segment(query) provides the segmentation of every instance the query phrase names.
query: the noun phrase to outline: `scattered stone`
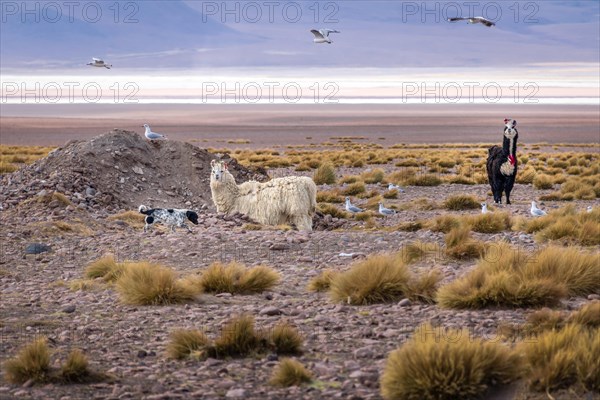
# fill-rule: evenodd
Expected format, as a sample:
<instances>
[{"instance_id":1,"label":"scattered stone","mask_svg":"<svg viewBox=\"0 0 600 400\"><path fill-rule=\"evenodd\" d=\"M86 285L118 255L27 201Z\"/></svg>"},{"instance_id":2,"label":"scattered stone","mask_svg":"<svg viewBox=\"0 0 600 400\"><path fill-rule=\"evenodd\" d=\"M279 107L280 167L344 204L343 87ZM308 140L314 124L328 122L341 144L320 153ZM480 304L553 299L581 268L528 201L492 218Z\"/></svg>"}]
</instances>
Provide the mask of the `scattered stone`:
<instances>
[{"instance_id":1,"label":"scattered stone","mask_svg":"<svg viewBox=\"0 0 600 400\"><path fill-rule=\"evenodd\" d=\"M61 312L69 314L75 312L76 308L76 306L74 305L68 305L64 307L63 307L61 311Z\"/></svg>"},{"instance_id":2,"label":"scattered stone","mask_svg":"<svg viewBox=\"0 0 600 400\"><path fill-rule=\"evenodd\" d=\"M259 311L259 315L264 315L271 316L283 314L279 308L273 306L269 306L264 308Z\"/></svg>"},{"instance_id":3,"label":"scattered stone","mask_svg":"<svg viewBox=\"0 0 600 400\"><path fill-rule=\"evenodd\" d=\"M410 300L406 298L404 299L403 299L397 304L402 307L407 307L411 305L412 304Z\"/></svg>"},{"instance_id":4,"label":"scattered stone","mask_svg":"<svg viewBox=\"0 0 600 400\"><path fill-rule=\"evenodd\" d=\"M51 251L51 247L50 246L43 243L31 243L26 247L25 252L27 254L40 254L42 253Z\"/></svg>"},{"instance_id":5,"label":"scattered stone","mask_svg":"<svg viewBox=\"0 0 600 400\"><path fill-rule=\"evenodd\" d=\"M234 389L228 390L225 396L227 398L242 398L246 397L246 391L247 390L239 388L241 389Z\"/></svg>"}]
</instances>

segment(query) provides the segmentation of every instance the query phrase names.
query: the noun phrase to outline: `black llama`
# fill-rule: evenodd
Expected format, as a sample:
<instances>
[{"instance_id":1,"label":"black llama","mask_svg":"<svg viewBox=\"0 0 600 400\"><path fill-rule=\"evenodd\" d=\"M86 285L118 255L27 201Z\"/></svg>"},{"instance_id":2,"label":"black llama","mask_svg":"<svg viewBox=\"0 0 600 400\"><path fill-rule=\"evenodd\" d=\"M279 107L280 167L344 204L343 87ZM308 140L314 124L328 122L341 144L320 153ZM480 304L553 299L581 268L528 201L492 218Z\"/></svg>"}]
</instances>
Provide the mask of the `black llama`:
<instances>
[{"instance_id":1,"label":"black llama","mask_svg":"<svg viewBox=\"0 0 600 400\"><path fill-rule=\"evenodd\" d=\"M506 204L511 204L510 199L510 194L515 182L517 171L517 160L516 153L518 134L516 127L517 121L509 119L504 119L505 124L502 147L496 146L492 146L488 151L489 155L486 163L489 182L493 193L494 201L497 204L501 204L503 190L506 195Z\"/></svg>"}]
</instances>

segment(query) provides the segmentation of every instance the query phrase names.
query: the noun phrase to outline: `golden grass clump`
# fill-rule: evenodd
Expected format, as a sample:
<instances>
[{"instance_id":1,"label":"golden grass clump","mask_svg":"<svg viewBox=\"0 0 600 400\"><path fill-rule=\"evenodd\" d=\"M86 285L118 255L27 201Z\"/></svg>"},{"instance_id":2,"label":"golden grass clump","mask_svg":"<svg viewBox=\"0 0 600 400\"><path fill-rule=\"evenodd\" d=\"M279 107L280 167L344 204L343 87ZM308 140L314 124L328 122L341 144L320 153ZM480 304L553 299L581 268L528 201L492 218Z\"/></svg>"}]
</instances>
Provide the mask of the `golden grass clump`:
<instances>
[{"instance_id":1,"label":"golden grass clump","mask_svg":"<svg viewBox=\"0 0 600 400\"><path fill-rule=\"evenodd\" d=\"M220 336L214 341L213 350L217 358L221 358L231 356L246 356L252 353L257 353L263 350L267 345L267 339L264 334L255 330L254 323L254 319L248 315L242 315L233 318L222 328Z\"/></svg>"},{"instance_id":2,"label":"golden grass clump","mask_svg":"<svg viewBox=\"0 0 600 400\"><path fill-rule=\"evenodd\" d=\"M286 322L282 322L275 325L271 330L269 336L269 341L274 350L277 354L290 355L297 355L302 354L302 348L304 340L295 327Z\"/></svg>"},{"instance_id":3,"label":"golden grass clump","mask_svg":"<svg viewBox=\"0 0 600 400\"><path fill-rule=\"evenodd\" d=\"M384 180L385 176L385 173L383 169L378 168L376 169L370 170L363 172L360 176L360 177L365 183L370 184L380 183Z\"/></svg>"},{"instance_id":4,"label":"golden grass clump","mask_svg":"<svg viewBox=\"0 0 600 400\"><path fill-rule=\"evenodd\" d=\"M429 242L424 242L419 240L417 241L411 242L403 246L400 253L404 262L408 264L420 261L424 259L429 256L433 256L436 257L440 255L441 249L437 243Z\"/></svg>"},{"instance_id":5,"label":"golden grass clump","mask_svg":"<svg viewBox=\"0 0 600 400\"><path fill-rule=\"evenodd\" d=\"M388 199L396 199L398 196L398 190L396 189L386 191L383 195L383 198Z\"/></svg>"},{"instance_id":6,"label":"golden grass clump","mask_svg":"<svg viewBox=\"0 0 600 400\"><path fill-rule=\"evenodd\" d=\"M344 198L340 195L338 191L334 191L318 191L317 194L316 198L318 203L342 203L344 202Z\"/></svg>"},{"instance_id":7,"label":"golden grass clump","mask_svg":"<svg viewBox=\"0 0 600 400\"><path fill-rule=\"evenodd\" d=\"M312 374L298 361L288 358L283 358L274 371L269 383L274 386L288 387L293 386L299 386L305 383L310 383L312 380Z\"/></svg>"},{"instance_id":8,"label":"golden grass clump","mask_svg":"<svg viewBox=\"0 0 600 400\"><path fill-rule=\"evenodd\" d=\"M567 321L571 323L576 324L590 328L600 328L600 301L594 301L584 305L578 310L570 315Z\"/></svg>"},{"instance_id":9,"label":"golden grass clump","mask_svg":"<svg viewBox=\"0 0 600 400\"><path fill-rule=\"evenodd\" d=\"M552 188L554 184L554 177L548 175L542 174L538 174L534 177L533 181L533 185L535 189L541 190L548 189L552 189Z\"/></svg>"},{"instance_id":10,"label":"golden grass clump","mask_svg":"<svg viewBox=\"0 0 600 400\"><path fill-rule=\"evenodd\" d=\"M446 247L445 251L447 256L456 259L463 260L478 257L484 254L485 246L483 242L473 239L468 226L459 225L459 226L450 230L444 237Z\"/></svg>"},{"instance_id":11,"label":"golden grass clump","mask_svg":"<svg viewBox=\"0 0 600 400\"><path fill-rule=\"evenodd\" d=\"M419 301L423 303L431 304L435 303L436 292L439 284L443 278L442 271L435 269L419 274L421 275L413 276L408 282L408 288L409 298L414 301Z\"/></svg>"},{"instance_id":12,"label":"golden grass clump","mask_svg":"<svg viewBox=\"0 0 600 400\"><path fill-rule=\"evenodd\" d=\"M331 283L333 279L339 272L335 270L331 269L326 269L318 275L310 280L307 286L307 290L314 292L323 292L329 290Z\"/></svg>"},{"instance_id":13,"label":"golden grass clump","mask_svg":"<svg viewBox=\"0 0 600 400\"><path fill-rule=\"evenodd\" d=\"M489 212L486 214L480 214L468 216L467 223L470 227L472 231L482 233L496 233L511 229L512 224L512 218L508 212Z\"/></svg>"},{"instance_id":14,"label":"golden grass clump","mask_svg":"<svg viewBox=\"0 0 600 400\"><path fill-rule=\"evenodd\" d=\"M328 185L335 184L336 180L336 176L335 169L331 163L325 163L318 167L313 176L313 180L317 185L330 184Z\"/></svg>"},{"instance_id":15,"label":"golden grass clump","mask_svg":"<svg viewBox=\"0 0 600 400\"><path fill-rule=\"evenodd\" d=\"M21 384L31 379L35 382L45 382L49 379L50 369L50 351L45 338L40 338L24 346L17 355L17 356L6 361L4 365L5 373L5 379L9 382L16 384Z\"/></svg>"},{"instance_id":16,"label":"golden grass clump","mask_svg":"<svg viewBox=\"0 0 600 400\"><path fill-rule=\"evenodd\" d=\"M596 391L600 390L600 350L600 328L588 329L576 324L568 324L563 329L545 331L538 335L535 340L523 342L516 349L523 355L525 364L524 375L528 380L531 389L549 393L553 390L569 387L576 384L590 391Z\"/></svg>"},{"instance_id":17,"label":"golden grass clump","mask_svg":"<svg viewBox=\"0 0 600 400\"><path fill-rule=\"evenodd\" d=\"M557 304L568 295L584 295L600 292L600 282L597 278L600 274L600 254L587 253L575 248L547 247L531 255L512 248L506 243L498 243L489 247L484 258L480 259L476 268L460 278L440 288L437 294L437 299L440 306L450 308L481 308L491 306L520 307L550 306Z\"/></svg>"},{"instance_id":18,"label":"golden grass clump","mask_svg":"<svg viewBox=\"0 0 600 400\"><path fill-rule=\"evenodd\" d=\"M169 357L176 359L184 359L203 352L205 348L210 347L211 341L203 332L193 329L179 329L172 332L170 336L170 340L167 346L167 353Z\"/></svg>"},{"instance_id":19,"label":"golden grass clump","mask_svg":"<svg viewBox=\"0 0 600 400\"><path fill-rule=\"evenodd\" d=\"M130 226L138 228L144 226L145 222L144 221L146 216L136 211L130 211L127 211L112 215L107 218L109 220L118 221L122 221L126 223Z\"/></svg>"},{"instance_id":20,"label":"golden grass clump","mask_svg":"<svg viewBox=\"0 0 600 400\"><path fill-rule=\"evenodd\" d=\"M366 190L365 184L362 182L355 182L342 189L342 191L343 195L348 196L354 196L365 192Z\"/></svg>"},{"instance_id":21,"label":"golden grass clump","mask_svg":"<svg viewBox=\"0 0 600 400\"><path fill-rule=\"evenodd\" d=\"M444 182L437 175L431 174L419 174L421 175L416 175L407 179L403 182L405 185L426 187L433 186L439 186Z\"/></svg>"},{"instance_id":22,"label":"golden grass clump","mask_svg":"<svg viewBox=\"0 0 600 400\"><path fill-rule=\"evenodd\" d=\"M381 394L385 400L419 400L428 399L445 400L482 398L486 391L495 385L508 384L519 377L518 356L503 344L471 338L467 329L446 331L425 325L418 328L411 339L398 349L390 352L381 379Z\"/></svg>"},{"instance_id":23,"label":"golden grass clump","mask_svg":"<svg viewBox=\"0 0 600 400\"><path fill-rule=\"evenodd\" d=\"M453 211L466 210L479 209L481 206L480 202L475 198L470 195L459 194L461 195L456 195L449 198L445 200L444 205L446 209Z\"/></svg>"},{"instance_id":24,"label":"golden grass clump","mask_svg":"<svg viewBox=\"0 0 600 400\"><path fill-rule=\"evenodd\" d=\"M458 216L454 215L446 214L441 215L437 216L428 223L427 226L428 229L434 232L440 232L447 233L451 231L451 230L460 226L460 220Z\"/></svg>"},{"instance_id":25,"label":"golden grass clump","mask_svg":"<svg viewBox=\"0 0 600 400\"><path fill-rule=\"evenodd\" d=\"M417 300L430 298L438 282L433 277L417 277L409 270L400 253L390 254L386 253L371 256L355 263L349 270L335 275L330 283L330 293L333 300L339 302L344 302L355 305L361 305L397 301L405 297Z\"/></svg>"},{"instance_id":26,"label":"golden grass clump","mask_svg":"<svg viewBox=\"0 0 600 400\"><path fill-rule=\"evenodd\" d=\"M317 210L323 214L328 214L335 218L338 218L345 219L349 218L349 214L344 210L339 209L339 208L334 205L327 203L318 203L317 206Z\"/></svg>"},{"instance_id":27,"label":"golden grass clump","mask_svg":"<svg viewBox=\"0 0 600 400\"><path fill-rule=\"evenodd\" d=\"M271 288L277 284L280 279L280 275L274 269L264 266L258 266L251 268L247 268L242 264L235 262L224 264L219 262L215 262L208 267L201 275L199 281L200 288L205 292L210 293L252 294L255 293L260 293Z\"/></svg>"},{"instance_id":28,"label":"golden grass clump","mask_svg":"<svg viewBox=\"0 0 600 400\"><path fill-rule=\"evenodd\" d=\"M156 305L185 303L194 300L199 291L191 285L186 285L182 280L177 280L174 271L160 265L152 264L145 262L139 262L137 263L128 263L122 275L117 279L116 286L123 302L135 305Z\"/></svg>"},{"instance_id":29,"label":"golden grass clump","mask_svg":"<svg viewBox=\"0 0 600 400\"><path fill-rule=\"evenodd\" d=\"M393 230L400 231L411 232L415 232L424 228L424 223L421 221L416 220L418 221L408 221L402 222L392 228Z\"/></svg>"},{"instance_id":30,"label":"golden grass clump","mask_svg":"<svg viewBox=\"0 0 600 400\"><path fill-rule=\"evenodd\" d=\"M108 274L112 271L118 268L117 263L113 255L108 254L97 260L88 265L85 270L85 276L91 279L102 278Z\"/></svg>"},{"instance_id":31,"label":"golden grass clump","mask_svg":"<svg viewBox=\"0 0 600 400\"><path fill-rule=\"evenodd\" d=\"M83 352L79 349L75 349L70 352L64 364L61 366L60 375L64 382L73 383L82 383L88 381L92 375L92 374L88 367L89 363L87 358Z\"/></svg>"}]
</instances>

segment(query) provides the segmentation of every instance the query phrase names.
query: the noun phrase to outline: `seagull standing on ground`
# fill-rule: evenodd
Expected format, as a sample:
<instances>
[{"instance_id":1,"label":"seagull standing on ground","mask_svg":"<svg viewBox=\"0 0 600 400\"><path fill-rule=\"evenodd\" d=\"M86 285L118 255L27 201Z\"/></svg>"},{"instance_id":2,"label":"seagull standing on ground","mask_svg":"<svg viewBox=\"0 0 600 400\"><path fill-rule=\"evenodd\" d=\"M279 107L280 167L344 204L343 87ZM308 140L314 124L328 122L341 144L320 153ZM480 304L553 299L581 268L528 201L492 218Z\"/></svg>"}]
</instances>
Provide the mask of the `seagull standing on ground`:
<instances>
[{"instance_id":1,"label":"seagull standing on ground","mask_svg":"<svg viewBox=\"0 0 600 400\"><path fill-rule=\"evenodd\" d=\"M481 212L483 213L481 214L487 214L489 212L487 208L487 204L484 202L485 203L481 203L482 208Z\"/></svg>"},{"instance_id":2,"label":"seagull standing on ground","mask_svg":"<svg viewBox=\"0 0 600 400\"><path fill-rule=\"evenodd\" d=\"M388 186L388 191L395 190L396 190L401 193L403 193L405 192L404 189L397 185L395 185L392 183L391 182Z\"/></svg>"},{"instance_id":3,"label":"seagull standing on ground","mask_svg":"<svg viewBox=\"0 0 600 400\"><path fill-rule=\"evenodd\" d=\"M152 132L151 128L146 124L142 125L145 129L145 137L150 140L166 140L167 138L166 136L158 133Z\"/></svg>"},{"instance_id":4,"label":"seagull standing on ground","mask_svg":"<svg viewBox=\"0 0 600 400\"><path fill-rule=\"evenodd\" d=\"M314 36L314 43L327 43L331 45L332 41L329 37L329 33L340 33L340 31L327 29L319 29L321 30L312 29L311 32Z\"/></svg>"},{"instance_id":5,"label":"seagull standing on ground","mask_svg":"<svg viewBox=\"0 0 600 400\"><path fill-rule=\"evenodd\" d=\"M386 216L390 215L394 215L396 213L394 210L390 209L384 207L383 203L379 202L379 213L382 215L386 215Z\"/></svg>"},{"instance_id":6,"label":"seagull standing on ground","mask_svg":"<svg viewBox=\"0 0 600 400\"><path fill-rule=\"evenodd\" d=\"M346 211L353 213L356 213L364 211L364 210L353 205L352 204L349 197L346 197L345 200L346 201L345 206Z\"/></svg>"},{"instance_id":7,"label":"seagull standing on ground","mask_svg":"<svg viewBox=\"0 0 600 400\"><path fill-rule=\"evenodd\" d=\"M532 216L543 216L548 214L544 211L538 208L537 205L535 201L532 201L531 206L530 212Z\"/></svg>"},{"instance_id":8,"label":"seagull standing on ground","mask_svg":"<svg viewBox=\"0 0 600 400\"><path fill-rule=\"evenodd\" d=\"M495 23L485 18L481 17L477 16L479 17L462 17L448 18L447 21L451 22L455 22L465 20L469 21L468 22L468 24L475 24L480 23L488 27L494 27Z\"/></svg>"},{"instance_id":9,"label":"seagull standing on ground","mask_svg":"<svg viewBox=\"0 0 600 400\"><path fill-rule=\"evenodd\" d=\"M592 206L588 206L587 209L587 213L591 213L593 211L593 207Z\"/></svg>"},{"instance_id":10,"label":"seagull standing on ground","mask_svg":"<svg viewBox=\"0 0 600 400\"><path fill-rule=\"evenodd\" d=\"M87 63L86 65L96 67L103 67L107 69L109 69L113 66L105 63L102 59L96 58L92 58L92 62L91 63Z\"/></svg>"}]
</instances>

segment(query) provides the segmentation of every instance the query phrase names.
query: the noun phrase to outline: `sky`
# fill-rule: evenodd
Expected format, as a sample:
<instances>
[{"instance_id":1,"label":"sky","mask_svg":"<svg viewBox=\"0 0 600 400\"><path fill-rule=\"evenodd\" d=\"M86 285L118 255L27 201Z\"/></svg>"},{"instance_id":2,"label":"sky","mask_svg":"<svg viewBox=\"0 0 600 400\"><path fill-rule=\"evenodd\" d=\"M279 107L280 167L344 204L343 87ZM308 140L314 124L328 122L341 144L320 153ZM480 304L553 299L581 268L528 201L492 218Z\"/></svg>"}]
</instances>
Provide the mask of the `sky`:
<instances>
[{"instance_id":1,"label":"sky","mask_svg":"<svg viewBox=\"0 0 600 400\"><path fill-rule=\"evenodd\" d=\"M92 57L100 57L120 69L280 68L291 69L314 68L495 68L548 65L567 67L584 63L600 63L600 1L371 1L205 1L183 0L155 1L15 1L1 0L2 19L0 29L0 65L4 70L59 69L79 69ZM497 23L494 28L445 21L447 17L473 15L482 15ZM314 28L338 29L341 33L332 35L333 44L313 44L310 31Z\"/></svg>"}]
</instances>

